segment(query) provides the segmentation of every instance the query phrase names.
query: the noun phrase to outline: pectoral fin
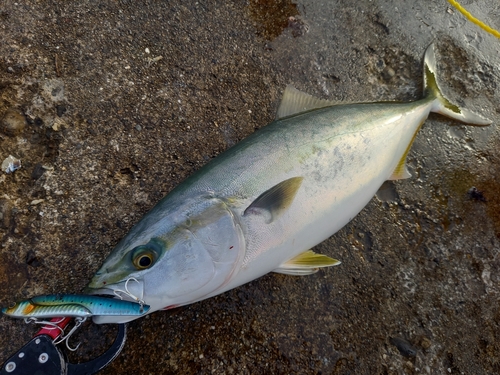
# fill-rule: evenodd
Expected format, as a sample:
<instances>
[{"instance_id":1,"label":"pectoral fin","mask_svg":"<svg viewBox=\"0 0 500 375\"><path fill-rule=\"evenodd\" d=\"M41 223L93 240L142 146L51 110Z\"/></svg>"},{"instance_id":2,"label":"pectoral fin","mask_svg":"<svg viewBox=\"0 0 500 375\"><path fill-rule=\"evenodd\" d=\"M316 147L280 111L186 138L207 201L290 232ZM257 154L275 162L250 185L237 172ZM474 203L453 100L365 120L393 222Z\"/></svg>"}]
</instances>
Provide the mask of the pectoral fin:
<instances>
[{"instance_id":1,"label":"pectoral fin","mask_svg":"<svg viewBox=\"0 0 500 375\"><path fill-rule=\"evenodd\" d=\"M277 184L263 193L252 202L249 207L245 208L243 216L254 213L259 213L259 211L267 211L270 215L269 223L271 222L281 215L291 204L303 180L303 177L293 177Z\"/></svg>"},{"instance_id":2,"label":"pectoral fin","mask_svg":"<svg viewBox=\"0 0 500 375\"><path fill-rule=\"evenodd\" d=\"M337 260L324 255L315 253L311 250L309 250L284 263L279 267L272 272L300 276L313 274L319 270L319 268L324 267L334 266L340 264L341 262Z\"/></svg>"}]
</instances>

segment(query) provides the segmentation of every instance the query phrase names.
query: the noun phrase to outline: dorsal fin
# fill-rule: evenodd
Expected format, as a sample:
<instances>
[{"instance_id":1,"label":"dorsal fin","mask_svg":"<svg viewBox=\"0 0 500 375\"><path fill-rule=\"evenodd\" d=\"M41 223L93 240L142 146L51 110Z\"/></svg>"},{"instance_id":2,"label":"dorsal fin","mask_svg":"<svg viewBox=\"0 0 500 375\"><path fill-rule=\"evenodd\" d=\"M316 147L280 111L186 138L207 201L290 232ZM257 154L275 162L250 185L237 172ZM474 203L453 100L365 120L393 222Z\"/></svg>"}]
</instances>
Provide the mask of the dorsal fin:
<instances>
[{"instance_id":1,"label":"dorsal fin","mask_svg":"<svg viewBox=\"0 0 500 375\"><path fill-rule=\"evenodd\" d=\"M339 103L337 102L316 98L308 94L302 92L290 85L287 85L283 94L283 97L276 115L276 119L279 119L315 109L323 108L337 104Z\"/></svg>"},{"instance_id":2,"label":"dorsal fin","mask_svg":"<svg viewBox=\"0 0 500 375\"><path fill-rule=\"evenodd\" d=\"M303 180L303 177L294 177L283 181L272 187L257 197L245 210L243 215L254 213L259 213L260 210L267 211L270 215L269 223L271 222L281 215L291 204Z\"/></svg>"}]
</instances>

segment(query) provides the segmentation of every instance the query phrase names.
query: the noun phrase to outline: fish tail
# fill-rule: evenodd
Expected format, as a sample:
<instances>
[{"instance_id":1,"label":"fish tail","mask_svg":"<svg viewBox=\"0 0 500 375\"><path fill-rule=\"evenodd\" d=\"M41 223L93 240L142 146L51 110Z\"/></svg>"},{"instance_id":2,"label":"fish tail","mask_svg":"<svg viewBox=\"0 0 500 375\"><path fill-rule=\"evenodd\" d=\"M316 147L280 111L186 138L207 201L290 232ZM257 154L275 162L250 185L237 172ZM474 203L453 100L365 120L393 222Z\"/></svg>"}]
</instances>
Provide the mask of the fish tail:
<instances>
[{"instance_id":1,"label":"fish tail","mask_svg":"<svg viewBox=\"0 0 500 375\"><path fill-rule=\"evenodd\" d=\"M424 92L427 98L434 99L431 112L435 112L467 124L481 126L490 125L492 121L466 109L462 108L458 105L453 103L444 96L438 84L436 74L436 62L433 45L432 44L426 49L424 60Z\"/></svg>"}]
</instances>

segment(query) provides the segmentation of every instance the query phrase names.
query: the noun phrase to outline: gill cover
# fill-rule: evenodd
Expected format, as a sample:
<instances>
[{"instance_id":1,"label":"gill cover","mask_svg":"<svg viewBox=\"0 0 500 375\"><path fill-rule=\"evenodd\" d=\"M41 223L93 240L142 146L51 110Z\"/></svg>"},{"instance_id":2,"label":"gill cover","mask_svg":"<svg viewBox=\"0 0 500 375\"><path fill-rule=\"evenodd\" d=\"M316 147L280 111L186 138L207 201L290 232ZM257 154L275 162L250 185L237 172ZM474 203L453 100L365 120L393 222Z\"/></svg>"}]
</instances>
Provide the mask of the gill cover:
<instances>
[{"instance_id":1,"label":"gill cover","mask_svg":"<svg viewBox=\"0 0 500 375\"><path fill-rule=\"evenodd\" d=\"M145 277L145 291L152 290L161 282L164 286L163 293L177 305L194 302L213 292L223 286L242 262L245 251L245 243L241 227L230 210L223 201L216 199L211 199L211 205L198 214L187 218L184 223L171 232L167 241L170 245L162 258L152 270L155 274L150 277Z\"/></svg>"}]
</instances>

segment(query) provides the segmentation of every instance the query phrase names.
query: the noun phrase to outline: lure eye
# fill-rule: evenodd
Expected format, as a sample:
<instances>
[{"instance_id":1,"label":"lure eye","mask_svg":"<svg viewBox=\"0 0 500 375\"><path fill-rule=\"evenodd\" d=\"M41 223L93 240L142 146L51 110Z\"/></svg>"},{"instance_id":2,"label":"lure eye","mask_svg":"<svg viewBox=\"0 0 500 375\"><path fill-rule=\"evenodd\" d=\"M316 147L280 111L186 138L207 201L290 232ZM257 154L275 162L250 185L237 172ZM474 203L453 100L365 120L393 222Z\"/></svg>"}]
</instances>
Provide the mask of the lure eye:
<instances>
[{"instance_id":1,"label":"lure eye","mask_svg":"<svg viewBox=\"0 0 500 375\"><path fill-rule=\"evenodd\" d=\"M147 269L153 265L156 259L156 253L152 250L146 247L138 247L134 253L132 262L135 267L139 270Z\"/></svg>"}]
</instances>

